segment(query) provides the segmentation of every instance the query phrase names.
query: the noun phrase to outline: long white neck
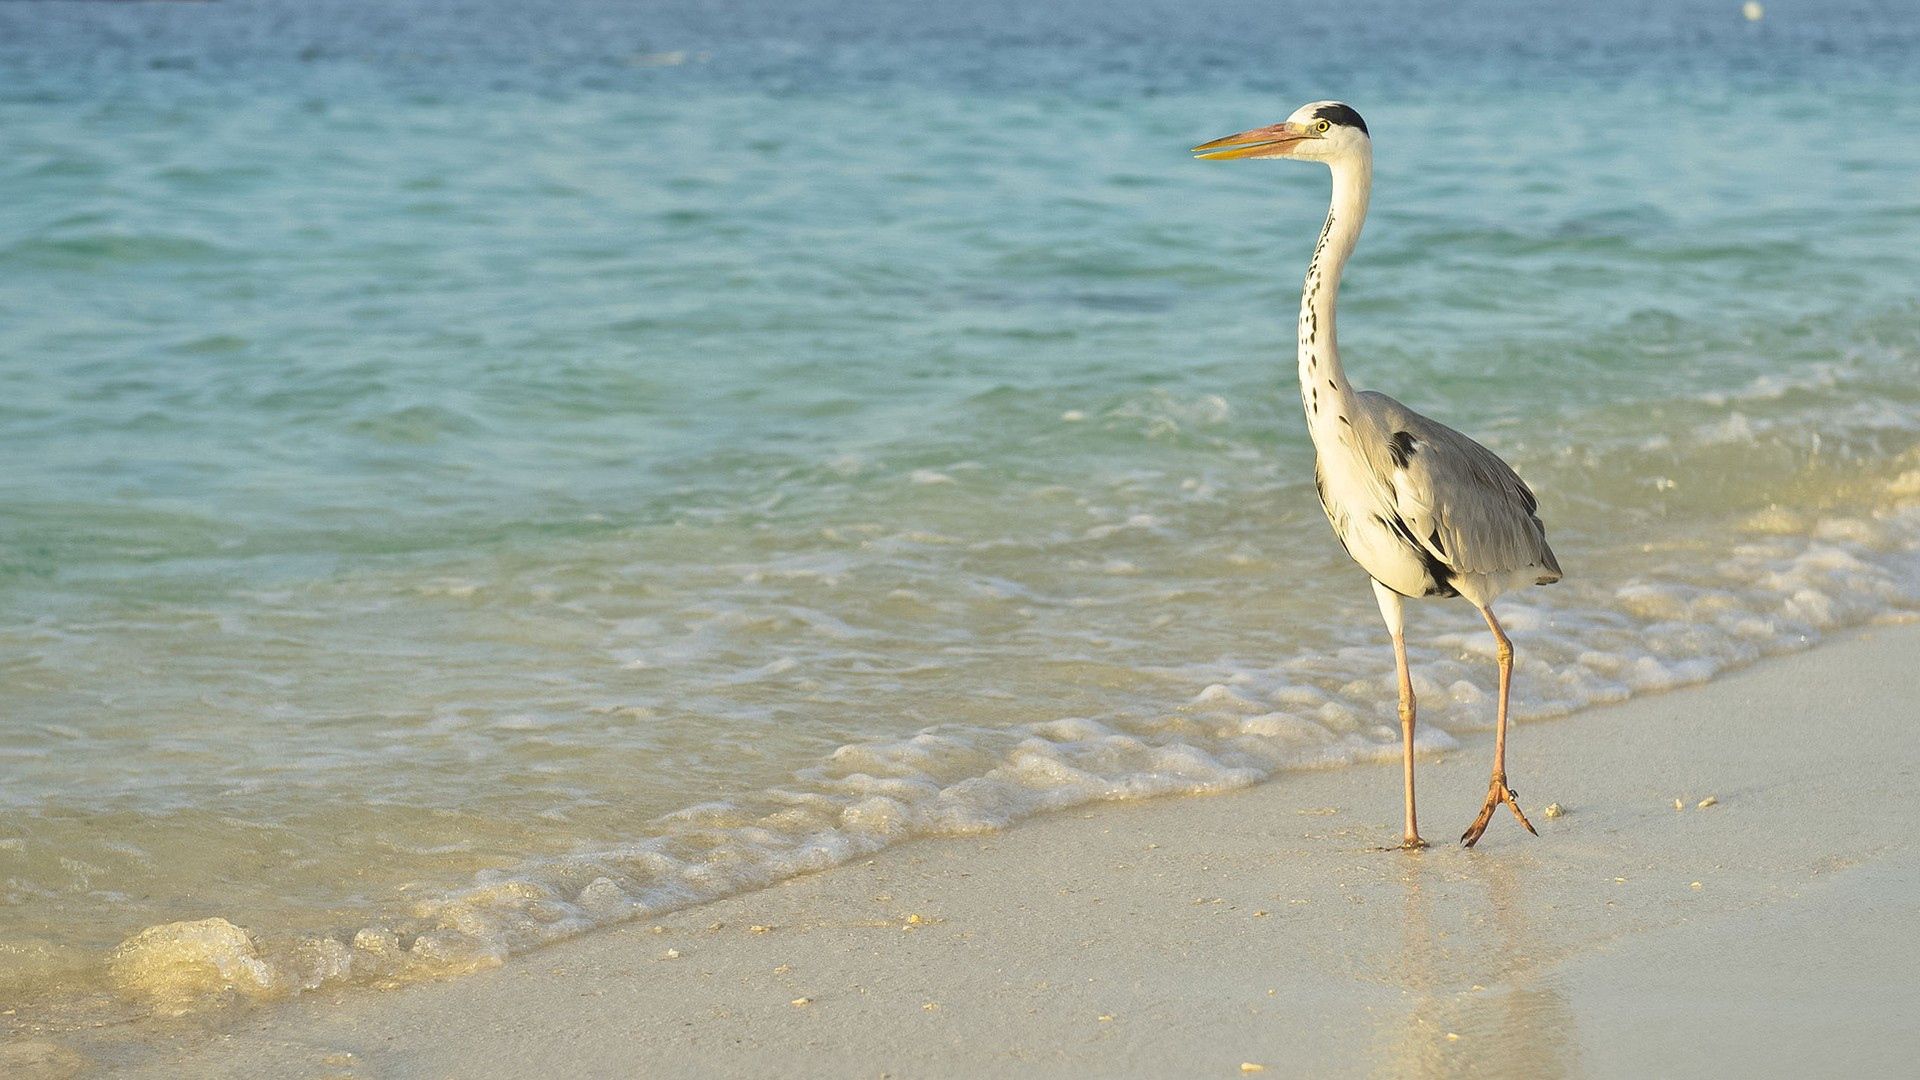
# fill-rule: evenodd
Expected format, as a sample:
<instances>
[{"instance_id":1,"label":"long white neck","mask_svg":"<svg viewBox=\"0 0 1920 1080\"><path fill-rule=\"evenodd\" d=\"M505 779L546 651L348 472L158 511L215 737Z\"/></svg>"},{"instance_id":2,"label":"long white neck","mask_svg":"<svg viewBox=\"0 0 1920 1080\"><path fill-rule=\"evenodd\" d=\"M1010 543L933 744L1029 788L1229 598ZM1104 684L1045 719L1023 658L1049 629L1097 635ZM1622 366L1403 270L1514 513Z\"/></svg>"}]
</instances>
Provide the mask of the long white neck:
<instances>
[{"instance_id":1,"label":"long white neck","mask_svg":"<svg viewBox=\"0 0 1920 1080\"><path fill-rule=\"evenodd\" d=\"M1343 269L1359 238L1369 202L1372 177L1371 154L1364 151L1356 156L1331 162L1333 199L1305 278L1298 321L1298 376L1310 434L1316 446L1326 445L1325 439L1336 438L1341 416L1352 416L1352 389L1344 373L1336 343L1335 310Z\"/></svg>"}]
</instances>

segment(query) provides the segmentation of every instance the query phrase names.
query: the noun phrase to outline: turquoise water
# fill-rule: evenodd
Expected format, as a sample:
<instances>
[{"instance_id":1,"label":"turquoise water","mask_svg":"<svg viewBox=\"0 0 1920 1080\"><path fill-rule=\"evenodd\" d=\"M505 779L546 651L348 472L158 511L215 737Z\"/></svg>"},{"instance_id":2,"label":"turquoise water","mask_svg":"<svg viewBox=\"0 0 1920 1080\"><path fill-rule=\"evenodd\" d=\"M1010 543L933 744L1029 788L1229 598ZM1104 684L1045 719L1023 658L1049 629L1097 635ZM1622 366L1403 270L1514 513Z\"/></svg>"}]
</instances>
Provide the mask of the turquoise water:
<instances>
[{"instance_id":1,"label":"turquoise water","mask_svg":"<svg viewBox=\"0 0 1920 1080\"><path fill-rule=\"evenodd\" d=\"M1690 681L1920 603L1920 19L1907 4L1775 4L1754 24L1729 3L1629 4L1573 12L1514 3L1345 5L1336 13L1226 3L1059 5L517 5L475 0L396 11L347 3L0 4L0 890L0 992L27 1025L455 971L596 925L749 887L915 835L989 828L1075 802L1225 787L1393 752L1393 670L1363 576L1339 554L1312 495L1310 453L1291 387L1294 298L1328 193L1323 172L1279 163L1192 163L1184 148L1337 95L1365 113L1377 143L1374 212L1340 299L1351 375L1482 438L1533 482L1569 580L1512 599L1522 719ZM1420 605L1413 627L1428 746L1491 725L1492 652L1468 608ZM252 939L168 929L218 917ZM1519 731L1514 773L1552 743Z\"/></svg>"}]
</instances>

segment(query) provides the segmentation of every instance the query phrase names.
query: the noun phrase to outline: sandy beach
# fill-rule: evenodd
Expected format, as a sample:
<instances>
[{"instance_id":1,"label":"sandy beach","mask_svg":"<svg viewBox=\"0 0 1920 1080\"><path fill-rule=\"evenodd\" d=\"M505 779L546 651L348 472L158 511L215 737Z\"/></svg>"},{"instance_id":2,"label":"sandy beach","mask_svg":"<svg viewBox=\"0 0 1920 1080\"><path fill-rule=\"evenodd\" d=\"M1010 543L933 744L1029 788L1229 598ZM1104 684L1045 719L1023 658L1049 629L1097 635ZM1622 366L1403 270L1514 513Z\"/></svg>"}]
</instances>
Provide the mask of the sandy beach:
<instances>
[{"instance_id":1,"label":"sandy beach","mask_svg":"<svg viewBox=\"0 0 1920 1080\"><path fill-rule=\"evenodd\" d=\"M1503 817L1473 852L1446 843L1416 854L1378 850L1396 839L1398 786L1393 764L1293 773L1241 793L1098 806L1032 820L999 835L918 842L773 888L573 940L486 973L400 991L327 993L256 1011L219 1031L183 1030L132 1055L92 1045L84 1062L133 1076L512 1077L540 1075L755 1076L1350 1076L1895 1075L1920 1052L1920 983L1913 978L1920 921L1920 863L1912 795L1920 753L1920 703L1914 695L1920 625L1883 626L1699 686L1518 728L1511 775L1542 835L1534 840ZM1485 744L1422 761L1423 822L1436 841L1469 821L1484 790ZM71 1051L21 1044L11 1063L53 1073L87 1067Z\"/></svg>"}]
</instances>

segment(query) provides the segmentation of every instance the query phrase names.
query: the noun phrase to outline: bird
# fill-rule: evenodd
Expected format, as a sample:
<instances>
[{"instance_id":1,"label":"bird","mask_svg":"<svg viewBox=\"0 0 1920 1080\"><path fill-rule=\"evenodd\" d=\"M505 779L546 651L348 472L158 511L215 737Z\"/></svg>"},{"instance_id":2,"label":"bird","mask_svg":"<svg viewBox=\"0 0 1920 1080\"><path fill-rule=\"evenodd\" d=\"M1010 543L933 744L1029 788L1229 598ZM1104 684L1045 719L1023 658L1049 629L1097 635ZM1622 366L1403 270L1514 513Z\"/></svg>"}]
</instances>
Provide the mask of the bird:
<instances>
[{"instance_id":1,"label":"bird","mask_svg":"<svg viewBox=\"0 0 1920 1080\"><path fill-rule=\"evenodd\" d=\"M1414 746L1416 704L1405 645L1404 599L1461 597L1476 607L1495 639L1499 690L1493 763L1485 804L1460 839L1467 848L1478 842L1500 805L1505 804L1528 832L1537 835L1507 781L1505 753L1515 649L1491 607L1498 596L1514 588L1558 582L1563 574L1545 533L1534 492L1505 461L1477 441L1376 391L1355 391L1345 372L1336 343L1335 310L1343 270L1359 239L1371 196L1373 168L1371 134L1359 113L1347 103L1328 100L1304 105L1281 123L1240 132L1191 148L1203 160L1282 158L1322 163L1331 170L1331 205L1307 268L1298 316L1297 367L1303 407L1315 455L1315 483L1321 505L1343 549L1368 575L1392 643L1398 678L1404 793L1404 849L1425 848L1416 819Z\"/></svg>"}]
</instances>

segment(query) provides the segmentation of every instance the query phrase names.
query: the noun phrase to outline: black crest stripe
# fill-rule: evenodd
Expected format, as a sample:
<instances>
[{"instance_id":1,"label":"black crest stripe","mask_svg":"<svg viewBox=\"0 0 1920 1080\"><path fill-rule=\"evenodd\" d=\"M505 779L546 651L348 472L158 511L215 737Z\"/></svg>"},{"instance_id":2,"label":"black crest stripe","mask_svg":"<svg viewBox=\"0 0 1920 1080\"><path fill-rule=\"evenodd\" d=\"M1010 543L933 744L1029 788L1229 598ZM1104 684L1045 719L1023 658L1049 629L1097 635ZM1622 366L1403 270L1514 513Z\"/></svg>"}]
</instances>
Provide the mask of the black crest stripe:
<instances>
[{"instance_id":1,"label":"black crest stripe","mask_svg":"<svg viewBox=\"0 0 1920 1080\"><path fill-rule=\"evenodd\" d=\"M1314 112L1317 118L1326 119L1333 123L1353 127L1365 134L1369 134L1366 123L1353 108L1343 103L1336 102L1322 106Z\"/></svg>"}]
</instances>

